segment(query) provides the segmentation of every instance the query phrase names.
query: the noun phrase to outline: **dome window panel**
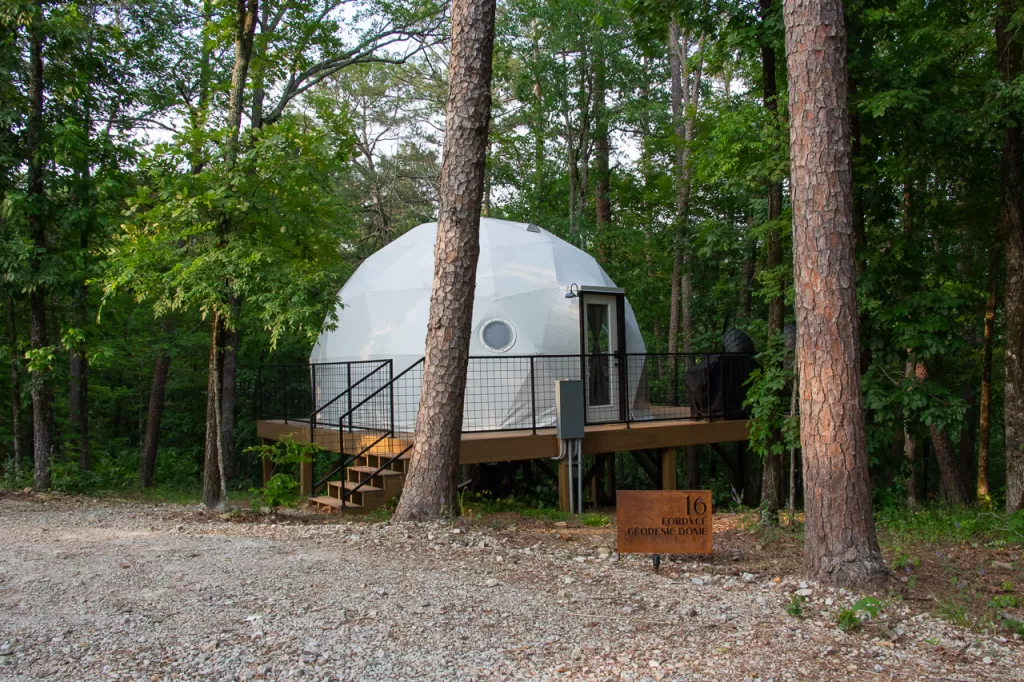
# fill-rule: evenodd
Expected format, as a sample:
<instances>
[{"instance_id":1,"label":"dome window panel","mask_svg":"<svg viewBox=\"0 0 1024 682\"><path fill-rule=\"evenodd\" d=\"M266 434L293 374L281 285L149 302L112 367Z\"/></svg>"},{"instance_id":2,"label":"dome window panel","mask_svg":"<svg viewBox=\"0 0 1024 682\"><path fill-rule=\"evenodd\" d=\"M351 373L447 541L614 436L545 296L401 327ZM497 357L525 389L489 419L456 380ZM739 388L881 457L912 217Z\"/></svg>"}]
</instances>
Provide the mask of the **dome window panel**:
<instances>
[{"instance_id":1,"label":"dome window panel","mask_svg":"<svg viewBox=\"0 0 1024 682\"><path fill-rule=\"evenodd\" d=\"M515 344L516 336L514 328L507 321L499 319L493 319L486 322L481 329L480 336L482 343L489 349L496 352L503 352L507 351Z\"/></svg>"}]
</instances>

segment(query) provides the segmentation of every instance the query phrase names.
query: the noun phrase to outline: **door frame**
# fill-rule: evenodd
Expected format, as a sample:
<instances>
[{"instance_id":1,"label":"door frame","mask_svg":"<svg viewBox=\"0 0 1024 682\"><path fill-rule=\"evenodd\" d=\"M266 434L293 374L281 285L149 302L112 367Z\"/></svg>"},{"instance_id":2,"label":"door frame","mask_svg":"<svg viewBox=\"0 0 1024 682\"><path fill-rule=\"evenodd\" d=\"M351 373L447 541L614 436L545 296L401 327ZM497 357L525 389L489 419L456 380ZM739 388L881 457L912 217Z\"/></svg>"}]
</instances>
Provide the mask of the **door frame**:
<instances>
[{"instance_id":1,"label":"door frame","mask_svg":"<svg viewBox=\"0 0 1024 682\"><path fill-rule=\"evenodd\" d=\"M584 394L584 408L585 422L590 423L587 417L589 410L588 392L586 388L586 303L587 295L606 297L611 296L615 301L615 311L614 320L609 319L610 333L615 334L616 348L613 355L618 367L617 378L618 386L617 405L611 405L613 409L617 408L618 421L628 423L630 418L628 387L628 367L626 347L625 320L625 292L623 288L591 286L579 286L579 337L580 375L585 387Z\"/></svg>"}]
</instances>

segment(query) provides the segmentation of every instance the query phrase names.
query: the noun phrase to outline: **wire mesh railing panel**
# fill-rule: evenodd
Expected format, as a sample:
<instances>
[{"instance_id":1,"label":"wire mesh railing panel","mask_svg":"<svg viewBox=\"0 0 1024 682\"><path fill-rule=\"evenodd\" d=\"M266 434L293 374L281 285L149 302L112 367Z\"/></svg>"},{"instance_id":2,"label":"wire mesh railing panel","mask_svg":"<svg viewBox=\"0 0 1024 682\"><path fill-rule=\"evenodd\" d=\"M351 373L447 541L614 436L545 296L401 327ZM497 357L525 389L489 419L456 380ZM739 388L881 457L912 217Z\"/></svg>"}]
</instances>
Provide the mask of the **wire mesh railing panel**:
<instances>
[{"instance_id":1,"label":"wire mesh railing panel","mask_svg":"<svg viewBox=\"0 0 1024 682\"><path fill-rule=\"evenodd\" d=\"M556 381L582 379L585 399L586 424L699 419L740 419L748 417L743 403L746 393L745 382L757 364L751 354L709 353L611 354L511 356L476 356L469 358L463 418L463 432L503 431L552 428L556 420ZM334 452L350 451L362 442L352 434L412 434L415 429L422 388L424 363L422 359L407 367L395 367L391 360L382 360L310 365L275 365L260 367L260 419L285 419L312 422L314 443Z\"/></svg>"},{"instance_id":2,"label":"wire mesh railing panel","mask_svg":"<svg viewBox=\"0 0 1024 682\"><path fill-rule=\"evenodd\" d=\"M306 421L313 408L311 374L312 365L305 364L260 365L257 390L259 415L263 420Z\"/></svg>"}]
</instances>

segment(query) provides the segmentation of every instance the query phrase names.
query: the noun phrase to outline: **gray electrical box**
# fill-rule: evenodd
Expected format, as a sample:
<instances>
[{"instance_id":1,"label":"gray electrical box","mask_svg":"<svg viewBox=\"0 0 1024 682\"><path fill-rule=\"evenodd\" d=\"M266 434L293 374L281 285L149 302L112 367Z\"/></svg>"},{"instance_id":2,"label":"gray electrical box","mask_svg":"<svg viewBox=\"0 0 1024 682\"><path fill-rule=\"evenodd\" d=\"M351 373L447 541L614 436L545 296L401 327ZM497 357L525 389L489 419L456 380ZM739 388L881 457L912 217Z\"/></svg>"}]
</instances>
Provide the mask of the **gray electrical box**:
<instances>
[{"instance_id":1,"label":"gray electrical box","mask_svg":"<svg viewBox=\"0 0 1024 682\"><path fill-rule=\"evenodd\" d=\"M583 382L579 380L559 380L555 382L556 396L556 430L558 439L582 439L584 435L584 405Z\"/></svg>"}]
</instances>

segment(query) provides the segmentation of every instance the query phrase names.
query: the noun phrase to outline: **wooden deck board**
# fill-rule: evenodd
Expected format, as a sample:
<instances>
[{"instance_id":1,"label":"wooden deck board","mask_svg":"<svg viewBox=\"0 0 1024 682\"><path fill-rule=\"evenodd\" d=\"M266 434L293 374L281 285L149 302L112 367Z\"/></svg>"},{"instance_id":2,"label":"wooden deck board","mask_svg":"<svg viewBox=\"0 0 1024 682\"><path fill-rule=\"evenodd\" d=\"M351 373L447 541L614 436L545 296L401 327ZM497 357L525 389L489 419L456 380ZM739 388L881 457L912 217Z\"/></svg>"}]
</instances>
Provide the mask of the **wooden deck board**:
<instances>
[{"instance_id":1,"label":"wooden deck board","mask_svg":"<svg viewBox=\"0 0 1024 682\"><path fill-rule=\"evenodd\" d=\"M621 451L675 447L746 440L748 433L746 420L710 421L670 420L633 422L629 424L608 424L587 426L583 443L583 454L589 455ZM535 435L532 431L479 432L463 434L460 464L471 464L553 458L557 456L557 437L553 428L539 429ZM299 441L309 441L309 425L303 422L276 420L260 420L257 424L258 437L278 441L287 434ZM316 428L317 441L331 450L338 451L341 439L337 430ZM391 451L396 444L408 443L412 434L399 434L396 438L380 443L373 451ZM353 447L368 437L355 434L344 434L346 445Z\"/></svg>"}]
</instances>

